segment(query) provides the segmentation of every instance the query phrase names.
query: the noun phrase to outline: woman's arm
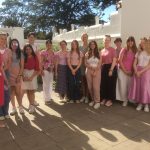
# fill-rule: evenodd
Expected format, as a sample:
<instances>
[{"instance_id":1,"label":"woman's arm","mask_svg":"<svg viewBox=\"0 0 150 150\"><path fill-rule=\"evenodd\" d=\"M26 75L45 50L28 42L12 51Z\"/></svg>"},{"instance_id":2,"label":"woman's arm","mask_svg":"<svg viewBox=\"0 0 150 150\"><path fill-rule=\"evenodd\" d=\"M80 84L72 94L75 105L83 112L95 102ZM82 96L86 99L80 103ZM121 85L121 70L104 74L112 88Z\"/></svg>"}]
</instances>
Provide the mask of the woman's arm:
<instances>
[{"instance_id":1,"label":"woman's arm","mask_svg":"<svg viewBox=\"0 0 150 150\"><path fill-rule=\"evenodd\" d=\"M35 59L35 66L33 74L32 74L30 78L29 76L29 81L32 81L35 76L39 74L40 69L39 65L40 67L39 62L39 61L37 57L35 57L34 61Z\"/></svg>"},{"instance_id":2,"label":"woman's arm","mask_svg":"<svg viewBox=\"0 0 150 150\"><path fill-rule=\"evenodd\" d=\"M150 60L149 62L140 72L139 70L140 74L142 74L148 70L150 69Z\"/></svg>"},{"instance_id":3,"label":"woman's arm","mask_svg":"<svg viewBox=\"0 0 150 150\"><path fill-rule=\"evenodd\" d=\"M17 77L17 82L20 82L21 75L22 77L23 75L24 64L24 60L25 59L21 58L20 63L20 68L19 73Z\"/></svg>"},{"instance_id":4,"label":"woman's arm","mask_svg":"<svg viewBox=\"0 0 150 150\"><path fill-rule=\"evenodd\" d=\"M72 68L70 57L67 58L67 63L71 71L75 70Z\"/></svg>"},{"instance_id":5,"label":"woman's arm","mask_svg":"<svg viewBox=\"0 0 150 150\"><path fill-rule=\"evenodd\" d=\"M113 61L111 67L109 71L109 76L112 76L115 65L116 67L117 58L115 57L114 56Z\"/></svg>"},{"instance_id":6,"label":"woman's arm","mask_svg":"<svg viewBox=\"0 0 150 150\"><path fill-rule=\"evenodd\" d=\"M119 57L119 61L120 69L126 74L127 74L127 70L125 68L123 64L123 60L124 54L122 51Z\"/></svg>"},{"instance_id":7,"label":"woman's arm","mask_svg":"<svg viewBox=\"0 0 150 150\"><path fill-rule=\"evenodd\" d=\"M89 69L91 69L91 66L87 63L88 55L89 54L85 54L84 61L85 67Z\"/></svg>"},{"instance_id":8,"label":"woman's arm","mask_svg":"<svg viewBox=\"0 0 150 150\"><path fill-rule=\"evenodd\" d=\"M79 62L77 66L74 70L75 70L75 72L79 69L82 63L82 58L81 56Z\"/></svg>"},{"instance_id":9,"label":"woman's arm","mask_svg":"<svg viewBox=\"0 0 150 150\"><path fill-rule=\"evenodd\" d=\"M30 76L28 80L31 81L32 81L35 76L40 72L35 70L34 69L33 75L32 73L31 78Z\"/></svg>"},{"instance_id":10,"label":"woman's arm","mask_svg":"<svg viewBox=\"0 0 150 150\"><path fill-rule=\"evenodd\" d=\"M4 80L8 86L9 83L5 73L3 66L1 64L1 69L3 77L4 77Z\"/></svg>"},{"instance_id":11,"label":"woman's arm","mask_svg":"<svg viewBox=\"0 0 150 150\"><path fill-rule=\"evenodd\" d=\"M58 69L58 65L59 61L58 56L56 56L55 65L55 76L57 76Z\"/></svg>"},{"instance_id":12,"label":"woman's arm","mask_svg":"<svg viewBox=\"0 0 150 150\"><path fill-rule=\"evenodd\" d=\"M137 65L138 61L137 57L135 57L133 65L133 68L136 75L137 72Z\"/></svg>"},{"instance_id":13,"label":"woman's arm","mask_svg":"<svg viewBox=\"0 0 150 150\"><path fill-rule=\"evenodd\" d=\"M41 53L41 57L39 58L41 58L40 65L40 74L43 76L44 75L43 68L44 57Z\"/></svg>"}]
</instances>

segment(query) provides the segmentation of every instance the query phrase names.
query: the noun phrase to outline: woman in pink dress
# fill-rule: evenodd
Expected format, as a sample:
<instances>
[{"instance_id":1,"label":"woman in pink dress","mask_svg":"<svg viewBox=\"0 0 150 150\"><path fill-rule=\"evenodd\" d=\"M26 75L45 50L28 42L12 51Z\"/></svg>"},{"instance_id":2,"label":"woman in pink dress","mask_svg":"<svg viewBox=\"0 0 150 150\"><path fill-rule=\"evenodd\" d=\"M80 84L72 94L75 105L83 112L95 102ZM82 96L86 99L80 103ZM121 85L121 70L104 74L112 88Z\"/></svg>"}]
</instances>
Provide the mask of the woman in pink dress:
<instances>
[{"instance_id":1,"label":"woman in pink dress","mask_svg":"<svg viewBox=\"0 0 150 150\"><path fill-rule=\"evenodd\" d=\"M121 101L123 102L123 106L127 106L128 102L128 89L130 85L132 74L133 76L133 64L136 52L137 52L137 49L134 37L129 37L127 40L127 47L122 49L120 53L119 60L118 76L117 80L116 91L116 99Z\"/></svg>"},{"instance_id":2,"label":"woman in pink dress","mask_svg":"<svg viewBox=\"0 0 150 150\"><path fill-rule=\"evenodd\" d=\"M10 42L9 47L12 53L11 63L10 72L10 82L11 94L11 98L12 110L10 114L11 115L13 115L18 112L17 111L15 103L15 95L19 106L19 110L20 114L23 114L24 112L22 105L21 92L21 78L23 70L23 55L21 51L19 41L16 39L12 39Z\"/></svg>"},{"instance_id":3,"label":"woman in pink dress","mask_svg":"<svg viewBox=\"0 0 150 150\"><path fill-rule=\"evenodd\" d=\"M140 111L144 106L144 112L149 112L150 96L150 40L146 40L143 47L143 51L140 51L136 53L134 63L134 75L131 81L131 85L129 89L129 99L136 100L134 101L138 103L136 110Z\"/></svg>"}]
</instances>

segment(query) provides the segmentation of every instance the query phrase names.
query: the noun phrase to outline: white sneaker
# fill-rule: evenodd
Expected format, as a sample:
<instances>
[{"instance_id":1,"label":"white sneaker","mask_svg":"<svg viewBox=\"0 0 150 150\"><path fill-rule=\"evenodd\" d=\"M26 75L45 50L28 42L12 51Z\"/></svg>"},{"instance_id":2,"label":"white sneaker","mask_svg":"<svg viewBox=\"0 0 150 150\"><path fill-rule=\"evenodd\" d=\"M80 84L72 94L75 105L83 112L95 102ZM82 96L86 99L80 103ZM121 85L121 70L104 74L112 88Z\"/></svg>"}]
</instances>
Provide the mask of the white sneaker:
<instances>
[{"instance_id":1,"label":"white sneaker","mask_svg":"<svg viewBox=\"0 0 150 150\"><path fill-rule=\"evenodd\" d=\"M90 102L89 101L88 97L85 97L85 102L86 104Z\"/></svg>"},{"instance_id":2,"label":"white sneaker","mask_svg":"<svg viewBox=\"0 0 150 150\"><path fill-rule=\"evenodd\" d=\"M2 116L0 117L0 121L2 121L6 119L4 118L6 117Z\"/></svg>"},{"instance_id":3,"label":"white sneaker","mask_svg":"<svg viewBox=\"0 0 150 150\"><path fill-rule=\"evenodd\" d=\"M34 106L39 106L39 103L36 101L34 101Z\"/></svg>"},{"instance_id":4,"label":"white sneaker","mask_svg":"<svg viewBox=\"0 0 150 150\"><path fill-rule=\"evenodd\" d=\"M65 99L59 94L59 98L61 101Z\"/></svg>"},{"instance_id":5,"label":"white sneaker","mask_svg":"<svg viewBox=\"0 0 150 150\"><path fill-rule=\"evenodd\" d=\"M51 101L49 100L47 101L45 101L45 105L50 105L51 103Z\"/></svg>"},{"instance_id":6,"label":"white sneaker","mask_svg":"<svg viewBox=\"0 0 150 150\"><path fill-rule=\"evenodd\" d=\"M70 100L69 103L74 103L74 101L72 100Z\"/></svg>"},{"instance_id":7,"label":"white sneaker","mask_svg":"<svg viewBox=\"0 0 150 150\"><path fill-rule=\"evenodd\" d=\"M122 105L124 107L126 107L128 105L128 101L124 101Z\"/></svg>"},{"instance_id":8,"label":"white sneaker","mask_svg":"<svg viewBox=\"0 0 150 150\"><path fill-rule=\"evenodd\" d=\"M142 104L138 104L137 108L135 109L138 111L140 111L143 107L143 105Z\"/></svg>"},{"instance_id":9,"label":"white sneaker","mask_svg":"<svg viewBox=\"0 0 150 150\"><path fill-rule=\"evenodd\" d=\"M5 115L6 120L7 119L10 119L10 116L9 115Z\"/></svg>"},{"instance_id":10,"label":"white sneaker","mask_svg":"<svg viewBox=\"0 0 150 150\"><path fill-rule=\"evenodd\" d=\"M17 113L17 109L16 108L12 108L12 111L10 113L11 116L15 115Z\"/></svg>"},{"instance_id":11,"label":"white sneaker","mask_svg":"<svg viewBox=\"0 0 150 150\"><path fill-rule=\"evenodd\" d=\"M24 110L22 106L19 106L19 112L20 114L24 114Z\"/></svg>"},{"instance_id":12,"label":"white sneaker","mask_svg":"<svg viewBox=\"0 0 150 150\"><path fill-rule=\"evenodd\" d=\"M64 99L66 102L69 102L69 99L66 95Z\"/></svg>"},{"instance_id":13,"label":"white sneaker","mask_svg":"<svg viewBox=\"0 0 150 150\"><path fill-rule=\"evenodd\" d=\"M93 106L94 105L94 101L93 101L89 103L89 106Z\"/></svg>"},{"instance_id":14,"label":"white sneaker","mask_svg":"<svg viewBox=\"0 0 150 150\"><path fill-rule=\"evenodd\" d=\"M144 108L145 113L146 112L149 112L149 107L147 103Z\"/></svg>"},{"instance_id":15,"label":"white sneaker","mask_svg":"<svg viewBox=\"0 0 150 150\"><path fill-rule=\"evenodd\" d=\"M101 108L100 107L100 103L95 103L94 108L95 109Z\"/></svg>"},{"instance_id":16,"label":"white sneaker","mask_svg":"<svg viewBox=\"0 0 150 150\"><path fill-rule=\"evenodd\" d=\"M80 100L81 104L82 103L85 101L85 97L82 97Z\"/></svg>"},{"instance_id":17,"label":"white sneaker","mask_svg":"<svg viewBox=\"0 0 150 150\"><path fill-rule=\"evenodd\" d=\"M35 111L35 106L34 105L30 105L29 108L29 114L33 114Z\"/></svg>"}]
</instances>

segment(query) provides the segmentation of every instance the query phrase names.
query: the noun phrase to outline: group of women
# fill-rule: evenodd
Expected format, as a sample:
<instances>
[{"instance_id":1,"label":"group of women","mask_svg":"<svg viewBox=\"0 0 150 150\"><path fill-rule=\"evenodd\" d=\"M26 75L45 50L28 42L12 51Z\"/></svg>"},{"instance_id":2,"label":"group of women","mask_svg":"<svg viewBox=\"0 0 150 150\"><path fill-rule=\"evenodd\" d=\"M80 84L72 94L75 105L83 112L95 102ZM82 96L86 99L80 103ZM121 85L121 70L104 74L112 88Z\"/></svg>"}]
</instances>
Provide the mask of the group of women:
<instances>
[{"instance_id":1,"label":"group of women","mask_svg":"<svg viewBox=\"0 0 150 150\"><path fill-rule=\"evenodd\" d=\"M88 43L88 36L85 32L81 38L83 43L81 47L76 39L72 41L70 50L67 49L67 42L64 40L60 42L60 50L54 53L51 39L46 41L46 50L39 51L38 45L35 42L35 33L29 33L28 38L29 43L25 45L22 51L17 39L11 39L10 42L9 47L7 47L7 35L4 33L0 33L0 106L0 127L5 127L4 119L9 118L8 110L9 106L9 102L11 99L12 109L10 113L13 116L17 111L15 100L15 96L19 106L19 111L22 115L24 111L22 104L22 100L25 93L26 93L29 101L29 113L35 113L35 106L39 105L35 99L35 91L38 87L37 80L37 76L41 75L43 83L43 99L46 105L50 104L52 100L52 94L54 75L56 79L55 93L56 91L59 95L60 100L65 100L70 103L79 103L84 102L97 109L102 105L109 107L113 104L114 100L119 100L123 101L123 106L127 106L129 99L138 103L137 110L141 110L144 105L144 111L149 113L150 93L150 40L145 38L141 39L139 48L137 48L134 37L130 36L127 40L125 49L121 47L122 42L121 38L117 38L114 42L117 48L115 49L111 47L111 38L108 34L103 38L104 47L101 51L98 48L97 42L93 40Z\"/></svg>"}]
</instances>

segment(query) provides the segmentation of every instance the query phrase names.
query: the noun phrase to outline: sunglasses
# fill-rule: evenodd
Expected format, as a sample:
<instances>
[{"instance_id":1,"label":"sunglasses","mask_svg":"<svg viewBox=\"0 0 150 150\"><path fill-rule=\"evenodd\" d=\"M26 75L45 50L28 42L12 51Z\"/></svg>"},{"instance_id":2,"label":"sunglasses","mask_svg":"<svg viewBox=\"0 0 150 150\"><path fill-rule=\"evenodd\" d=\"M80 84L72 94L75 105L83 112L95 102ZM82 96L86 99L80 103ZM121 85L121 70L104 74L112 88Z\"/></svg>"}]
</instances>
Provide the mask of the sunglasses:
<instances>
[{"instance_id":1,"label":"sunglasses","mask_svg":"<svg viewBox=\"0 0 150 150\"><path fill-rule=\"evenodd\" d=\"M18 43L12 43L12 46L18 46Z\"/></svg>"}]
</instances>

